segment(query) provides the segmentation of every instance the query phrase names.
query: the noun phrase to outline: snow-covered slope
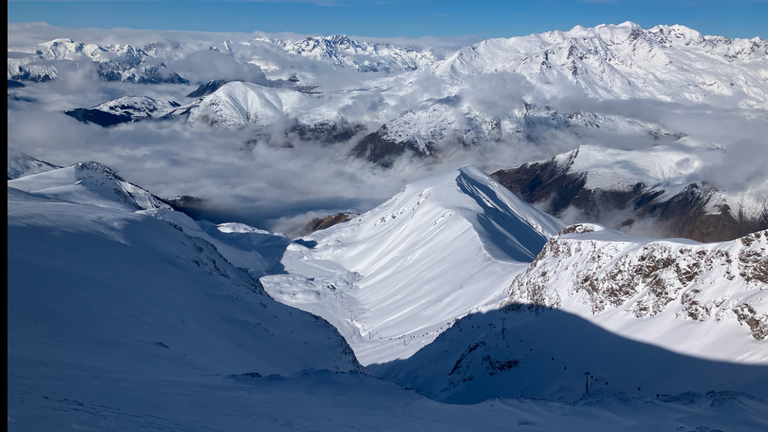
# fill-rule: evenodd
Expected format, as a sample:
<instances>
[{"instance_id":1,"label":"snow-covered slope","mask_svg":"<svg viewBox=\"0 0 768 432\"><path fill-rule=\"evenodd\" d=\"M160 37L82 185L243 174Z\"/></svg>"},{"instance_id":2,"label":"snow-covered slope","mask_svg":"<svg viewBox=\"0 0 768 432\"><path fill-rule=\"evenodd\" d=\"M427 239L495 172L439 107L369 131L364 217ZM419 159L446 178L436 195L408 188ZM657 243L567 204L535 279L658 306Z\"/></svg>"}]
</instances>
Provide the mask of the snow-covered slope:
<instances>
[{"instance_id":1,"label":"snow-covered slope","mask_svg":"<svg viewBox=\"0 0 768 432\"><path fill-rule=\"evenodd\" d=\"M766 307L768 280L768 239L763 231L732 242L706 245L684 240L655 241L628 236L596 225L579 224L567 227L548 243L526 271L517 275L507 290L509 296L499 310L470 315L456 323L431 344L408 359L368 368L377 375L440 400L469 404L491 397L522 397L566 400L586 391L601 393L622 392L650 397L683 391L735 390L747 392L762 398L768 396L768 315Z\"/></svg>"},{"instance_id":2,"label":"snow-covered slope","mask_svg":"<svg viewBox=\"0 0 768 432\"><path fill-rule=\"evenodd\" d=\"M561 113L546 107L539 107L523 102L515 109L501 115L492 115L483 106L465 101L458 95L442 99L425 101L419 109L409 110L386 122L380 129L362 139L352 151L355 156L385 166L391 165L394 158L409 150L419 157L437 156L449 148L478 146L490 142L508 142L514 145L520 142L540 142L544 140L581 139L586 141L595 136L655 140L672 142L685 135L668 131L659 126L620 116L580 112Z\"/></svg>"},{"instance_id":3,"label":"snow-covered slope","mask_svg":"<svg viewBox=\"0 0 768 432\"><path fill-rule=\"evenodd\" d=\"M273 301L251 274L229 262L213 243L185 231L196 223L180 213L152 207L152 197L125 190L127 184L114 177L107 168L90 162L8 182L8 342L9 380L36 380L50 374L72 378L85 369L95 377L126 381L137 379L191 382L206 376L289 374L309 368L364 372L349 348L334 328L323 320ZM133 206L127 204L123 193L103 193L116 186L131 195ZM159 213L174 213L175 223L153 217ZM12 186L36 189L32 194ZM77 181L77 187L66 188L63 184ZM100 194L98 200L84 189ZM149 210L136 210L136 203Z\"/></svg>"},{"instance_id":4,"label":"snow-covered slope","mask_svg":"<svg viewBox=\"0 0 768 432\"><path fill-rule=\"evenodd\" d=\"M302 39L289 39L285 40L261 38L254 40L268 42L277 45L289 53L322 61L330 62L339 66L356 68L359 72L399 72L413 70L430 66L439 58L439 54L432 51L411 47L394 45L387 43L378 43L356 40L343 35L309 37Z\"/></svg>"},{"instance_id":5,"label":"snow-covered slope","mask_svg":"<svg viewBox=\"0 0 768 432\"><path fill-rule=\"evenodd\" d=\"M170 118L175 115L181 115L189 111L189 106L182 107L179 103L172 101L163 101L145 96L126 96L105 102L91 108L77 108L65 111L66 114L80 121L95 123L105 127L123 123L154 119Z\"/></svg>"},{"instance_id":6,"label":"snow-covered slope","mask_svg":"<svg viewBox=\"0 0 768 432\"><path fill-rule=\"evenodd\" d=\"M60 167L39 160L22 152L9 148L7 150L7 161L8 165L7 178L10 180L22 177L29 175L36 174L56 169Z\"/></svg>"},{"instance_id":7,"label":"snow-covered slope","mask_svg":"<svg viewBox=\"0 0 768 432\"><path fill-rule=\"evenodd\" d=\"M717 241L730 240L748 233L768 228L768 184L757 184L748 190L729 192L721 190L702 180L708 164L726 157L729 149L696 146L682 141L671 145L660 145L644 149L622 150L584 144L575 150L555 156L552 160L524 164L518 167L493 173L495 179L536 206L569 222L593 222L605 224L612 228L633 231L642 230L643 223L653 219L655 237L683 237L703 241Z\"/></svg>"},{"instance_id":8,"label":"snow-covered slope","mask_svg":"<svg viewBox=\"0 0 768 432\"><path fill-rule=\"evenodd\" d=\"M336 326L349 343L363 364L380 363L408 357L437 338L455 320L471 312L497 308L503 292L515 275L523 270L549 238L564 226L561 222L532 208L475 167L467 166L456 171L422 180L405 187L402 192L380 206L352 220L302 238L289 246L282 261L286 274L261 278L267 292L279 301L320 315Z\"/></svg>"},{"instance_id":9,"label":"snow-covered slope","mask_svg":"<svg viewBox=\"0 0 768 432\"><path fill-rule=\"evenodd\" d=\"M584 224L569 227L559 236L550 240L532 265L511 284L507 302L531 304L560 309L576 314L626 337L658 345L674 351L717 360L768 365L768 235L768 231L757 232L730 242L705 244L677 240L654 241L624 235L598 225Z\"/></svg>"},{"instance_id":10,"label":"snow-covered slope","mask_svg":"<svg viewBox=\"0 0 768 432\"><path fill-rule=\"evenodd\" d=\"M7 79L22 79L36 81L46 81L58 78L57 61L90 61L95 63L99 77L108 81L123 81L139 83L186 83L187 81L174 72L168 71L162 60L155 59L160 55L167 59L177 58L186 53L179 44L168 45L161 43L151 43L139 48L128 44L109 44L103 45L73 41L68 38L60 38L31 47L15 48L8 51Z\"/></svg>"},{"instance_id":11,"label":"snow-covered slope","mask_svg":"<svg viewBox=\"0 0 768 432\"><path fill-rule=\"evenodd\" d=\"M23 191L65 201L85 204L93 206L132 211L152 209L164 209L171 210L171 206L149 192L132 183L125 181L110 168L96 162L81 162L68 167L60 168L8 181L8 186Z\"/></svg>"},{"instance_id":12,"label":"snow-covered slope","mask_svg":"<svg viewBox=\"0 0 768 432\"><path fill-rule=\"evenodd\" d=\"M259 126L265 126L277 123L289 117L294 116L319 104L318 98L310 94L287 88L281 88L267 87L257 84L242 82L229 82L211 94L205 97L191 108L188 119L189 124L202 122L217 126L243 126L249 124L255 124Z\"/></svg>"},{"instance_id":13,"label":"snow-covered slope","mask_svg":"<svg viewBox=\"0 0 768 432\"><path fill-rule=\"evenodd\" d=\"M592 28L578 26L567 32L557 31L507 39L489 39L461 49L445 60L435 65L436 74L457 83L475 75L504 71L520 73L528 80L542 88L557 91L558 83L569 82L579 85L588 96L605 99L649 98L667 101L682 101L702 102L717 96L736 97L739 107L766 107L768 103L768 89L765 84L768 73L768 42L760 38L746 39L705 36L685 26L659 26L645 30L630 21L619 25L602 25Z\"/></svg>"}]
</instances>

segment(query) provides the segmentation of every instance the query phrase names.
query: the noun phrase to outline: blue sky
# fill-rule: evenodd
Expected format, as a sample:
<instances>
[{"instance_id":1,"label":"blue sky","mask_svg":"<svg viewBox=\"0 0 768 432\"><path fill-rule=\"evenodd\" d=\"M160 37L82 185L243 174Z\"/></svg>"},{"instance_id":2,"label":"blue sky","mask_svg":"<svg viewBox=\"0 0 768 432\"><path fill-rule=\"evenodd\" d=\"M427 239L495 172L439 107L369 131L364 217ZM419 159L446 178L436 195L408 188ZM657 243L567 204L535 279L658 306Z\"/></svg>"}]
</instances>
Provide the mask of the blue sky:
<instances>
[{"instance_id":1,"label":"blue sky","mask_svg":"<svg viewBox=\"0 0 768 432\"><path fill-rule=\"evenodd\" d=\"M482 37L508 37L558 29L567 30L578 24L586 26L633 21L646 28L659 24L683 24L707 34L746 38L757 36L768 38L768 0L678 0L666 1L644 0L490 0L486 1L432 0L334 0L298 1L78 1L8 1L8 23L41 21L52 25L73 28L86 27L248 32L291 32L313 34L345 34L378 37L406 37L475 35Z\"/></svg>"}]
</instances>

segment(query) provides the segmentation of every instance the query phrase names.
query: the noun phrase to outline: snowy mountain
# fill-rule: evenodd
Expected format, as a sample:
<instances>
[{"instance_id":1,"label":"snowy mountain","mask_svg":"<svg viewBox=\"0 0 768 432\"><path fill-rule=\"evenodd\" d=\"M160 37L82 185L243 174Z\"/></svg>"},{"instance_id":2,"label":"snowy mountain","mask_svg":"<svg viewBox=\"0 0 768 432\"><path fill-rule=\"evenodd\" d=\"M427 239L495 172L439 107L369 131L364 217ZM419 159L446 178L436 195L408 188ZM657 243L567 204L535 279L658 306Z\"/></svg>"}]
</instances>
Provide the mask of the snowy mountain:
<instances>
[{"instance_id":1,"label":"snowy mountain","mask_svg":"<svg viewBox=\"0 0 768 432\"><path fill-rule=\"evenodd\" d=\"M7 178L10 180L22 177L29 175L36 174L57 169L61 167L39 160L22 152L7 147L7 161L8 165Z\"/></svg>"},{"instance_id":2,"label":"snowy mountain","mask_svg":"<svg viewBox=\"0 0 768 432\"><path fill-rule=\"evenodd\" d=\"M768 228L768 185L739 193L727 193L702 180L702 170L708 160L717 160L725 157L726 149L676 144L629 151L584 145L573 151L556 156L548 161L528 163L512 169L494 172L493 177L508 188L548 213L574 221L579 220L606 224L615 229L633 230L652 220L656 236L683 237L701 241L717 241L730 240L752 232Z\"/></svg>"},{"instance_id":3,"label":"snowy mountain","mask_svg":"<svg viewBox=\"0 0 768 432\"><path fill-rule=\"evenodd\" d=\"M529 206L474 167L410 184L399 194L367 214L299 239L289 246L281 262L286 274L261 277L265 290L277 300L324 317L339 329L362 363L376 375L436 399L456 403L474 403L493 397L519 397L570 400L584 392L584 371L592 371L588 382L600 392L622 392L644 395L733 390L764 396L768 378L764 298L766 238L761 232L734 242L706 245L684 240L656 242L585 224L569 227Z\"/></svg>"},{"instance_id":4,"label":"snowy mountain","mask_svg":"<svg viewBox=\"0 0 768 432\"><path fill-rule=\"evenodd\" d=\"M538 142L544 138L552 140L570 137L588 140L590 135L637 137L670 142L681 138L685 134L669 132L659 126L624 117L583 112L560 113L548 107L539 107L523 102L515 109L501 116L490 114L481 107L463 101L459 95L442 99L426 101L419 110L409 110L384 124L379 130L364 137L351 152L355 156L386 167L391 166L395 158L409 151L420 157L439 157L440 153L455 147L475 148L489 142Z\"/></svg>"},{"instance_id":5,"label":"snowy mountain","mask_svg":"<svg viewBox=\"0 0 768 432\"><path fill-rule=\"evenodd\" d=\"M275 44L291 54L331 63L338 66L355 68L361 72L385 72L389 73L415 70L431 66L438 59L440 54L430 50L426 50L413 47L399 46L387 43L376 43L353 39L343 35L309 37L302 39L290 39L282 40L278 39L258 38L254 40Z\"/></svg>"},{"instance_id":6,"label":"snowy mountain","mask_svg":"<svg viewBox=\"0 0 768 432\"><path fill-rule=\"evenodd\" d=\"M68 38L60 38L31 47L18 48L8 52L7 79L20 79L36 81L47 81L56 79L59 73L56 67L57 62L68 61L76 62L84 60L93 62L96 66L99 77L107 81L122 81L140 83L187 83L187 81L174 72L168 70L162 60L155 59L158 55L169 56L164 58L170 60L184 53L178 44L167 46L161 43L148 44L143 47L136 47L126 44L110 44L104 45L76 42Z\"/></svg>"},{"instance_id":7,"label":"snowy mountain","mask_svg":"<svg viewBox=\"0 0 768 432\"><path fill-rule=\"evenodd\" d=\"M561 222L531 207L474 167L469 166L446 174L426 179L406 186L403 191L378 207L351 220L301 238L288 247L281 262L287 274L262 277L261 281L268 293L279 301L322 316L338 328L363 364L382 363L410 356L421 348L431 343L456 320L472 312L496 308L514 275L523 271L546 242L564 226Z\"/></svg>"},{"instance_id":8,"label":"snowy mountain","mask_svg":"<svg viewBox=\"0 0 768 432\"><path fill-rule=\"evenodd\" d=\"M77 108L65 111L65 114L85 123L94 123L104 127L113 126L117 124L154 119L160 119L183 115L189 112L190 106L184 106L174 101L163 101L145 96L126 96L105 102L91 108Z\"/></svg>"},{"instance_id":9,"label":"snowy mountain","mask_svg":"<svg viewBox=\"0 0 768 432\"><path fill-rule=\"evenodd\" d=\"M768 351L763 344L753 342L768 339L768 243L768 231L757 232L730 242L702 244L689 241L662 240L658 241L627 236L598 225L580 224L569 227L546 245L533 264L510 285L508 303L521 303L560 309L580 315L589 315L590 320L627 337L663 346L671 350L713 359L764 364L768 361ZM682 326L680 320L703 324L694 326Z\"/></svg>"},{"instance_id":10,"label":"snowy mountain","mask_svg":"<svg viewBox=\"0 0 768 432\"><path fill-rule=\"evenodd\" d=\"M708 245L640 239L590 225L568 227L527 204L479 170L470 166L411 184L377 209L296 240L241 224L194 221L99 163L85 162L8 181L8 425L13 430L57 429L63 425L97 429L301 429L440 430L503 429L512 425L575 430L764 430L768 377L765 345L765 232L733 242ZM638 290L624 305L650 300L646 317L613 305L617 285ZM577 287L584 272L595 276L596 291ZM381 379L370 376L354 356L362 356ZM659 280L673 300L667 303L658 295ZM321 316L314 316L280 303L288 303Z\"/></svg>"},{"instance_id":11,"label":"snowy mountain","mask_svg":"<svg viewBox=\"0 0 768 432\"><path fill-rule=\"evenodd\" d=\"M40 195L53 199L84 204L91 206L134 211L140 210L161 209L171 210L171 206L149 192L134 184L126 181L110 168L96 162L89 161L75 164L68 167L55 169L40 173L26 176L8 181L8 186L28 193Z\"/></svg>"},{"instance_id":12,"label":"snowy mountain","mask_svg":"<svg viewBox=\"0 0 768 432\"><path fill-rule=\"evenodd\" d=\"M556 31L506 39L489 39L461 49L451 56L435 65L435 73L453 82L460 82L477 75L504 71L522 74L527 80L543 89L557 90L557 83L566 82L577 84L587 96L604 99L646 98L679 102L704 102L721 96L737 98L738 106L745 108L766 107L768 103L768 89L765 84L768 77L768 42L759 38L747 39L730 39L719 36L704 36L692 29L682 26L658 26L645 30L633 23L628 22L618 25L602 25L592 28L577 26L567 32Z\"/></svg>"},{"instance_id":13,"label":"snowy mountain","mask_svg":"<svg viewBox=\"0 0 768 432\"><path fill-rule=\"evenodd\" d=\"M282 88L268 87L257 84L242 82L231 82L226 84L194 105L189 112L188 123L205 123L215 126L223 126L236 127L254 124L262 127L278 123L320 104L317 96L309 94L289 88Z\"/></svg>"},{"instance_id":14,"label":"snowy mountain","mask_svg":"<svg viewBox=\"0 0 768 432\"><path fill-rule=\"evenodd\" d=\"M624 392L651 397L683 391L737 390L764 397L768 378L766 337L768 333L768 315L765 303L768 237L762 231L732 242L707 244L678 240L657 241L633 237L595 225L581 224L568 227L549 241L531 265L515 277L499 310L473 314L457 321L435 341L407 359L368 367L375 374L435 399L456 403L473 403L492 397L518 397L566 400L586 391L598 393Z\"/></svg>"},{"instance_id":15,"label":"snowy mountain","mask_svg":"<svg viewBox=\"0 0 768 432\"><path fill-rule=\"evenodd\" d=\"M218 246L205 239L205 230L183 214L169 210L151 194L117 177L110 169L93 161L8 181L8 346L9 380L55 372L57 383L84 369L117 381L149 379L184 382L202 379L207 376L266 376L270 374L289 374L308 369L326 369L364 372L342 337L324 320L272 301L250 272L231 263L219 250L228 243L226 233L249 231L237 224L218 226ZM224 248L228 254L236 254L236 243ZM81 385L92 385L87 379Z\"/></svg>"}]
</instances>

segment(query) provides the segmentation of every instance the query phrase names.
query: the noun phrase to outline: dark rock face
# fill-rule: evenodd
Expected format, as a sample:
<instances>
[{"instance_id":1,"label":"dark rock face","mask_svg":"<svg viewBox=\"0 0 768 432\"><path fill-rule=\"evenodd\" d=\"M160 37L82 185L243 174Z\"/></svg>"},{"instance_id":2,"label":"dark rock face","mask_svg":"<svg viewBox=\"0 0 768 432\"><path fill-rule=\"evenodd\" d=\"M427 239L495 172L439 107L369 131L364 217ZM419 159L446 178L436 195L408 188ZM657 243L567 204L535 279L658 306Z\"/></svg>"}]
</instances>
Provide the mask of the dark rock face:
<instances>
[{"instance_id":1,"label":"dark rock face","mask_svg":"<svg viewBox=\"0 0 768 432\"><path fill-rule=\"evenodd\" d=\"M357 158L363 159L376 164L384 168L390 168L393 164L396 158L407 151L412 151L416 155L420 157L424 157L435 154L436 148L434 144L427 144L427 148L428 154L423 153L418 147L417 143L411 141L400 143L384 138L388 127L384 125L377 131L366 136L351 150L350 155Z\"/></svg>"},{"instance_id":2,"label":"dark rock face","mask_svg":"<svg viewBox=\"0 0 768 432\"><path fill-rule=\"evenodd\" d=\"M31 72L23 67L19 66L18 72L12 75L13 80L19 80L37 82L46 82L54 80L48 73L44 73L40 75Z\"/></svg>"},{"instance_id":3,"label":"dark rock face","mask_svg":"<svg viewBox=\"0 0 768 432\"><path fill-rule=\"evenodd\" d=\"M8 79L10 80L7 80L7 88L17 88L24 87L26 86L22 83L18 81L12 80Z\"/></svg>"},{"instance_id":4,"label":"dark rock face","mask_svg":"<svg viewBox=\"0 0 768 432\"><path fill-rule=\"evenodd\" d=\"M123 123L131 122L132 120L131 116L113 114L108 112L95 109L77 108L71 110L65 111L65 114L78 120L84 123L94 123L104 127L112 126Z\"/></svg>"},{"instance_id":5,"label":"dark rock face","mask_svg":"<svg viewBox=\"0 0 768 432\"><path fill-rule=\"evenodd\" d=\"M316 218L311 221L304 227L302 231L302 235L306 235L316 231L328 228L337 224L351 220L351 216L345 213L338 213L322 218Z\"/></svg>"},{"instance_id":6,"label":"dark rock face","mask_svg":"<svg viewBox=\"0 0 768 432\"><path fill-rule=\"evenodd\" d=\"M719 214L709 214L704 210L717 193L716 189L704 183L692 183L679 193L663 201L659 199L663 192L638 182L631 190L594 190L585 188L588 172L572 172L568 169L578 153L574 152L571 160L557 163L554 159L544 162L525 164L519 167L495 172L491 177L532 205L550 200L543 210L558 217L570 206L581 211L586 222L602 223L616 229L627 226L645 218L655 218L659 226L659 235L686 238L702 242L728 241L768 228L768 207L764 208L761 216L751 219L738 212L734 213L727 205L721 206ZM608 221L614 219L613 215L628 212L634 216L613 227Z\"/></svg>"},{"instance_id":7,"label":"dark rock face","mask_svg":"<svg viewBox=\"0 0 768 432\"><path fill-rule=\"evenodd\" d=\"M199 86L197 90L194 91L187 95L188 98L197 98L206 96L213 93L227 83L229 82L225 80L212 80L205 84Z\"/></svg>"},{"instance_id":8,"label":"dark rock face","mask_svg":"<svg viewBox=\"0 0 768 432\"><path fill-rule=\"evenodd\" d=\"M187 195L182 195L171 198L165 198L161 200L172 207L175 210L183 213L195 220L201 219L202 214L201 211L205 209L207 200Z\"/></svg>"},{"instance_id":9,"label":"dark rock face","mask_svg":"<svg viewBox=\"0 0 768 432\"><path fill-rule=\"evenodd\" d=\"M356 135L366 130L366 126L359 123L352 123L343 118L338 122L320 122L312 124L298 123L289 131L293 133L303 140L314 140L330 144L348 141Z\"/></svg>"}]
</instances>

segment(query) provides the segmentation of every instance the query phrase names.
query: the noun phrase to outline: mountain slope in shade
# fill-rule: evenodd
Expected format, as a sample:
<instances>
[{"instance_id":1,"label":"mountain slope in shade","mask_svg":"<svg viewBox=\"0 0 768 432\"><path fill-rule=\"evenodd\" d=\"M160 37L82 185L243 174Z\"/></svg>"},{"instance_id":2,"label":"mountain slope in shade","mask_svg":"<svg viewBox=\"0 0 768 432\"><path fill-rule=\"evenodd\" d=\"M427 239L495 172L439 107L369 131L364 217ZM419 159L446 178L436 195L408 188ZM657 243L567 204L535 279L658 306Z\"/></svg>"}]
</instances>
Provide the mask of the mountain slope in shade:
<instances>
[{"instance_id":1,"label":"mountain slope in shade","mask_svg":"<svg viewBox=\"0 0 768 432\"><path fill-rule=\"evenodd\" d=\"M520 73L533 84L557 92L557 83L569 82L578 85L586 95L602 99L648 98L675 102L700 102L719 97L735 97L740 107L765 107L768 102L768 88L763 84L768 76L768 42L760 38L747 39L730 39L718 36L703 36L695 30L682 26L658 26L645 30L633 23L627 22L619 25L600 25L593 28L575 27L567 32L556 31L506 39L489 39L461 49L434 67L438 75L454 82L460 82L477 75L504 71Z\"/></svg>"},{"instance_id":2,"label":"mountain slope in shade","mask_svg":"<svg viewBox=\"0 0 768 432\"><path fill-rule=\"evenodd\" d=\"M67 376L83 369L119 380L146 379L165 379L173 381L193 381L204 376L291 374L308 368L364 372L346 343L330 325L321 319L279 304L267 296L258 281L244 269L231 264L212 243L185 230L196 223L182 214L146 205L150 198L134 200L148 210L127 206L123 195L101 194L99 201L83 191L62 193L65 173L78 169L78 186L101 192L116 185L105 182L95 187L93 178L104 174L104 169L83 173L92 163L61 169L9 182L17 186L47 183L49 187L30 193L8 186L8 359L18 367L9 369L9 380L44 376L48 373ZM152 217L158 212L174 213L175 223Z\"/></svg>"},{"instance_id":3,"label":"mountain slope in shade","mask_svg":"<svg viewBox=\"0 0 768 432\"><path fill-rule=\"evenodd\" d=\"M584 391L588 381L593 391L651 395L684 391L735 390L765 398L768 381L768 253L768 238L763 231L732 242L705 244L682 240L657 241L633 237L595 225L583 224L569 226L548 242L531 265L513 280L500 310L467 316L430 345L409 359L369 367L375 374L440 400L470 404L489 397L539 397L564 400Z\"/></svg>"},{"instance_id":4,"label":"mountain slope in shade","mask_svg":"<svg viewBox=\"0 0 768 432\"><path fill-rule=\"evenodd\" d=\"M564 226L560 221L538 211L521 200L474 167L468 166L447 174L433 177L406 186L402 192L380 206L351 220L299 239L289 246L282 260L286 275L265 276L261 280L268 292L279 301L322 316L338 328L363 364L380 363L408 357L437 338L454 320L474 311L497 308L504 290L516 274L524 270L551 236Z\"/></svg>"},{"instance_id":5,"label":"mountain slope in shade","mask_svg":"<svg viewBox=\"0 0 768 432\"><path fill-rule=\"evenodd\" d=\"M708 148L678 144L630 151L583 145L573 151L556 156L548 161L527 163L512 169L496 171L491 176L509 189L543 210L572 222L583 221L602 223L615 229L632 230L649 220L655 221L653 237L683 237L701 241L718 241L731 240L752 232L768 228L768 184L757 185L752 189L737 193L728 193L700 180L708 161L723 159L728 154L728 149Z\"/></svg>"},{"instance_id":6,"label":"mountain slope in shade","mask_svg":"<svg viewBox=\"0 0 768 432\"><path fill-rule=\"evenodd\" d=\"M61 167L39 160L22 152L9 148L7 150L7 161L8 165L7 178L10 180L34 174L50 171Z\"/></svg>"},{"instance_id":7,"label":"mountain slope in shade","mask_svg":"<svg viewBox=\"0 0 768 432\"><path fill-rule=\"evenodd\" d=\"M567 400L587 391L601 393L619 392L650 397L684 391L743 391L762 398L768 396L768 312L766 308L768 288L768 239L765 230L727 243L702 244L683 240L656 241L633 237L595 225L583 224L569 226L549 241L531 265L515 277L499 310L473 314L461 319L429 345L408 359L368 367L374 374L439 400L457 403L474 403L492 397L519 397Z\"/></svg>"}]
</instances>

